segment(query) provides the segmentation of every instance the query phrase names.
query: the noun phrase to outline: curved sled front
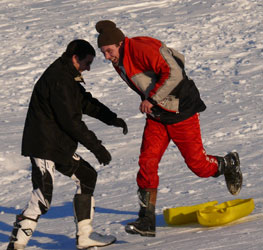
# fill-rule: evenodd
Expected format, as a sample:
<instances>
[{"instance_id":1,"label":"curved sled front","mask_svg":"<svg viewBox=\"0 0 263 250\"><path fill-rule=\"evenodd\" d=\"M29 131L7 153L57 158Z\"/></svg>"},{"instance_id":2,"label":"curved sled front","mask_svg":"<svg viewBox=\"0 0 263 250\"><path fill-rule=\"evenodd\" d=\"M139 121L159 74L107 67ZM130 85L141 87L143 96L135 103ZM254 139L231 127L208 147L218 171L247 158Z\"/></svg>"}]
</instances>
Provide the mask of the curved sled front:
<instances>
[{"instance_id":1,"label":"curved sled front","mask_svg":"<svg viewBox=\"0 0 263 250\"><path fill-rule=\"evenodd\" d=\"M254 210L254 203L253 199L235 199L237 200L228 201L221 204L206 207L197 211L197 218L199 223L204 226L218 226L223 225L248 215Z\"/></svg>"},{"instance_id":2,"label":"curved sled front","mask_svg":"<svg viewBox=\"0 0 263 250\"><path fill-rule=\"evenodd\" d=\"M199 210L209 206L213 206L219 202L215 201L211 201L209 202L208 202L191 206L180 207L164 209L163 213L165 221L168 225L180 225L190 223L198 222L196 212Z\"/></svg>"}]
</instances>

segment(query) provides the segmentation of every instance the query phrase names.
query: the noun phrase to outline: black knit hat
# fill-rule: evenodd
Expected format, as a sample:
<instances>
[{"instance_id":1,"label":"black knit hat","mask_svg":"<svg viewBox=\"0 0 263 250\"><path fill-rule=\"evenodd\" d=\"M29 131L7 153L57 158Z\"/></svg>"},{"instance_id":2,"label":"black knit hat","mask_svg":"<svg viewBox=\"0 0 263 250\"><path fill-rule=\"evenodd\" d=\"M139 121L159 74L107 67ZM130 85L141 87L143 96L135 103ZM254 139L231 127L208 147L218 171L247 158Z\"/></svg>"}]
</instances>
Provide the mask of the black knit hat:
<instances>
[{"instance_id":1,"label":"black knit hat","mask_svg":"<svg viewBox=\"0 0 263 250\"><path fill-rule=\"evenodd\" d=\"M103 46L108 45L117 44L125 39L125 36L122 31L118 28L117 28L115 23L109 20L104 20L97 22L96 26L95 26L97 31L99 34L97 42L99 48Z\"/></svg>"}]
</instances>

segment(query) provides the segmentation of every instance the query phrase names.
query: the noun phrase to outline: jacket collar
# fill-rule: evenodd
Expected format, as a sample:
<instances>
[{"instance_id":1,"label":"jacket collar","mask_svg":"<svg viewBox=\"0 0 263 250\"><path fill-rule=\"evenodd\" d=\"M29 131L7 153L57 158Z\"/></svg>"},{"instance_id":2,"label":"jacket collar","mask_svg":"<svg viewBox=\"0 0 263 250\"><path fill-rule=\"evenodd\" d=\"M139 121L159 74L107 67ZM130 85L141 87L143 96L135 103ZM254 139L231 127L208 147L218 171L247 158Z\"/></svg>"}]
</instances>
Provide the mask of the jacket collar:
<instances>
[{"instance_id":1,"label":"jacket collar","mask_svg":"<svg viewBox=\"0 0 263 250\"><path fill-rule=\"evenodd\" d=\"M79 82L83 82L85 84L84 80L81 74L74 66L72 62L72 59L65 54L65 52L64 52L61 57L61 61L64 67L66 67L68 72L73 76L75 81Z\"/></svg>"}]
</instances>

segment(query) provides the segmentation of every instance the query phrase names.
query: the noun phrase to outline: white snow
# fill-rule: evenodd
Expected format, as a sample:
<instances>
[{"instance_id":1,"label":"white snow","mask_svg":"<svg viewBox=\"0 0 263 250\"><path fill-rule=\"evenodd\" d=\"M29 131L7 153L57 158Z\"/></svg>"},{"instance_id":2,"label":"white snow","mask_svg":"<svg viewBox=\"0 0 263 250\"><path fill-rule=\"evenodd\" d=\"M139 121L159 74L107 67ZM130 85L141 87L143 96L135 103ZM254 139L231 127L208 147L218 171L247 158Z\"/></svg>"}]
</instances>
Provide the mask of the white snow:
<instances>
[{"instance_id":1,"label":"white snow","mask_svg":"<svg viewBox=\"0 0 263 250\"><path fill-rule=\"evenodd\" d=\"M26 204L30 197L31 189L31 176L29 159L20 155L22 132L26 113L33 86L47 66L60 56L69 42L77 38L82 38L91 42L97 50L97 56L90 72L84 74L87 90L126 120L130 131L125 137L120 129L108 126L87 116L84 119L90 129L95 132L112 154L113 159L109 166L100 166L92 154L80 145L78 152L95 167L99 174L95 195L96 207L94 229L100 233L113 234L119 239L115 244L104 249L163 249L193 250L202 249L263 249L263 147L263 92L262 88L263 66L262 62L263 50L263 5L261 0L211 0L207 1L191 0L111 1L95 0L56 0L2 0L0 7L1 31L0 70L1 81L0 108L0 173L1 177L0 190L0 250L5 250L15 217ZM155 37L184 54L186 58L186 69L189 76L194 79L207 106L207 110L200 115L204 146L209 154L223 155L229 151L239 151L244 178L243 189L237 197L231 196L227 191L223 177L203 179L197 177L187 168L177 148L171 143L162 160L159 168L160 182L157 206L157 238L148 238L126 234L124 227L126 223L136 218L138 210L136 176L138 169L138 158L145 117L139 111L139 98L117 75L110 64L106 62L97 47L95 24L102 19L109 19L116 22L128 37L143 35ZM38 226L27 249L36 250L65 250L75 249L75 228L72 209L72 200L75 190L74 182L56 172L52 206L49 212L39 220ZM164 208L196 204L214 200L221 202L238 198L254 198L255 208L252 214L229 226L206 228L196 224L171 228L166 226L162 214Z\"/></svg>"}]
</instances>

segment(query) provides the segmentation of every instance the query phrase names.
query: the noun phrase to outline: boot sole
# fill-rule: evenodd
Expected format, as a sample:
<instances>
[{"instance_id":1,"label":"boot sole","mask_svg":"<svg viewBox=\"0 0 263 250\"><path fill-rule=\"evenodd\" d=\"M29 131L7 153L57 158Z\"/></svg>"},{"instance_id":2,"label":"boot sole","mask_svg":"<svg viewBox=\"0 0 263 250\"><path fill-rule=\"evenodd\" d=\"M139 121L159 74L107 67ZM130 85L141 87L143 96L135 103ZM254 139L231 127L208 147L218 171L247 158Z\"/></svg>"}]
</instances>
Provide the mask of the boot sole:
<instances>
[{"instance_id":1,"label":"boot sole","mask_svg":"<svg viewBox=\"0 0 263 250\"><path fill-rule=\"evenodd\" d=\"M155 237L156 235L156 233L151 231L142 231L136 228L136 227L132 225L128 225L125 227L125 231L130 234L138 234L145 237Z\"/></svg>"},{"instance_id":2,"label":"boot sole","mask_svg":"<svg viewBox=\"0 0 263 250\"><path fill-rule=\"evenodd\" d=\"M80 247L76 246L77 249L80 250L86 250L96 247L101 247L99 248L103 247L108 246L116 242L117 238L114 239L114 240L106 244L102 245L96 245L96 244L88 246L89 247Z\"/></svg>"}]
</instances>

